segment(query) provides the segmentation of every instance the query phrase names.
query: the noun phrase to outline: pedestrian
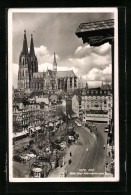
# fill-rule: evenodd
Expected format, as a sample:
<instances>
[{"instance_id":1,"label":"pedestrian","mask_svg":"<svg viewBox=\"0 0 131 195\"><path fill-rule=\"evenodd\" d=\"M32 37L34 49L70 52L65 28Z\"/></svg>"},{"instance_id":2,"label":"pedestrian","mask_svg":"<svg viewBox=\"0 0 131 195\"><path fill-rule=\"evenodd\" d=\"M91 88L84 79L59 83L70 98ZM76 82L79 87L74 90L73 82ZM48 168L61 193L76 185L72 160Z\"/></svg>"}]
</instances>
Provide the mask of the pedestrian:
<instances>
[{"instance_id":1,"label":"pedestrian","mask_svg":"<svg viewBox=\"0 0 131 195\"><path fill-rule=\"evenodd\" d=\"M105 149L105 145L104 144L103 149Z\"/></svg>"},{"instance_id":2,"label":"pedestrian","mask_svg":"<svg viewBox=\"0 0 131 195\"><path fill-rule=\"evenodd\" d=\"M68 172L65 170L65 177L66 177Z\"/></svg>"},{"instance_id":3,"label":"pedestrian","mask_svg":"<svg viewBox=\"0 0 131 195\"><path fill-rule=\"evenodd\" d=\"M72 154L70 151L70 156L71 158Z\"/></svg>"},{"instance_id":4,"label":"pedestrian","mask_svg":"<svg viewBox=\"0 0 131 195\"><path fill-rule=\"evenodd\" d=\"M72 160L71 162L71 157L69 160L69 164L71 164Z\"/></svg>"},{"instance_id":5,"label":"pedestrian","mask_svg":"<svg viewBox=\"0 0 131 195\"><path fill-rule=\"evenodd\" d=\"M98 134L97 132L97 136L98 138Z\"/></svg>"}]
</instances>

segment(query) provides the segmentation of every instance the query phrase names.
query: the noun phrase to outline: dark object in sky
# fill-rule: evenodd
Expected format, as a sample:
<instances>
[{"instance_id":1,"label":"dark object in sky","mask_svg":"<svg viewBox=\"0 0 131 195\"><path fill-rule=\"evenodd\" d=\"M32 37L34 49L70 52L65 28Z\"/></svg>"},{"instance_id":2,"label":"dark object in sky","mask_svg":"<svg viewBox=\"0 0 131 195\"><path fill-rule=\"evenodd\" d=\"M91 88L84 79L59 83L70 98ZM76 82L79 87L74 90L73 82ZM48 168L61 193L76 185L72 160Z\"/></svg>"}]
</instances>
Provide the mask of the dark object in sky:
<instances>
[{"instance_id":1,"label":"dark object in sky","mask_svg":"<svg viewBox=\"0 0 131 195\"><path fill-rule=\"evenodd\" d=\"M83 42L83 43L87 43L91 45L89 46L99 46L107 42L109 42L111 45L114 38L114 19L108 19L110 20L96 21L98 22L82 23L80 24L76 31L76 36L77 34L78 38L82 38Z\"/></svg>"}]
</instances>

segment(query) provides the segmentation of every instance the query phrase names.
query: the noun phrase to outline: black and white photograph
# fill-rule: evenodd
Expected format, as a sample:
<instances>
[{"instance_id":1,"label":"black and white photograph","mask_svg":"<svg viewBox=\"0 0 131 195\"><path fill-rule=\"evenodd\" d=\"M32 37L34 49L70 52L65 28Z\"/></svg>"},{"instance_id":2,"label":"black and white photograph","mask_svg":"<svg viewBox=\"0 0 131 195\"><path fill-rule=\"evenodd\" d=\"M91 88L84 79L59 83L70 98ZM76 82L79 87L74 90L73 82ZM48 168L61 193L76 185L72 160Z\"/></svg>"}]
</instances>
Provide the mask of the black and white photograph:
<instances>
[{"instance_id":1,"label":"black and white photograph","mask_svg":"<svg viewBox=\"0 0 131 195\"><path fill-rule=\"evenodd\" d=\"M101 181L108 182L115 182L119 181L119 107L118 78L118 17L117 8L108 8L103 8L20 8L13 8L8 10L8 100L9 120L8 124L9 164L9 182L97 182Z\"/></svg>"}]
</instances>

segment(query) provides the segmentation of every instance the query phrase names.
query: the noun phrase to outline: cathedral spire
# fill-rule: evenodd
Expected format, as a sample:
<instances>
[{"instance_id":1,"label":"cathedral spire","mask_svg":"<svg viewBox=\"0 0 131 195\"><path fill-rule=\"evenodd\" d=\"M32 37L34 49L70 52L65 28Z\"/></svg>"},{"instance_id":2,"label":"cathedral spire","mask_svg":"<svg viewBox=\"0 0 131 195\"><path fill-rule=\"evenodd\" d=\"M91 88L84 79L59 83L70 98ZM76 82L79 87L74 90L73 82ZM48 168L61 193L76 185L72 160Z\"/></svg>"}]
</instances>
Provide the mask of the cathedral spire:
<instances>
[{"instance_id":1,"label":"cathedral spire","mask_svg":"<svg viewBox=\"0 0 131 195\"><path fill-rule=\"evenodd\" d=\"M33 39L33 35L31 33L31 37L30 48L30 55L33 56L35 55L34 46Z\"/></svg>"},{"instance_id":2,"label":"cathedral spire","mask_svg":"<svg viewBox=\"0 0 131 195\"><path fill-rule=\"evenodd\" d=\"M22 54L24 55L28 55L28 48L26 34L26 30L24 30L24 38L23 43Z\"/></svg>"},{"instance_id":3,"label":"cathedral spire","mask_svg":"<svg viewBox=\"0 0 131 195\"><path fill-rule=\"evenodd\" d=\"M54 57L53 66L53 70L56 71L57 71L57 65L55 53L54 51Z\"/></svg>"}]
</instances>

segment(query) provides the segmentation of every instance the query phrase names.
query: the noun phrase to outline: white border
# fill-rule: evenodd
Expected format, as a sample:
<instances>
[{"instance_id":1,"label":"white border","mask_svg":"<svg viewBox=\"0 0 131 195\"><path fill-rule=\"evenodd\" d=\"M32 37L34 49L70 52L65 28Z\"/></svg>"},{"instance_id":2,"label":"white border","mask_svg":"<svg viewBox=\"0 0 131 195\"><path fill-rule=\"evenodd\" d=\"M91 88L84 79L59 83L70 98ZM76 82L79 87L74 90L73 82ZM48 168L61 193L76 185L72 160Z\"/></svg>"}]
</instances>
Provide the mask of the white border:
<instances>
[{"instance_id":1,"label":"white border","mask_svg":"<svg viewBox=\"0 0 131 195\"><path fill-rule=\"evenodd\" d=\"M13 9L13 8L8 10L8 95L8 104L9 116L8 114L9 127L8 132L9 130L9 135L8 139L9 143L9 182L118 182L119 180L119 174L120 176L119 169L119 102L118 81L118 12L117 8L110 8L104 7L106 8L48 8L44 9L40 8L40 9L35 8L25 9L26 8L18 9ZM115 26L114 31L114 38L115 36L114 43L114 131L115 159L115 176L112 178L107 177L101 178L90 178L92 177L84 178L13 178L12 161L12 157L13 149L12 151L13 146L12 139L12 90L12 14L15 13L20 13L18 12L25 13L77 13L87 13L85 12L92 13L108 13L106 12L114 13Z\"/></svg>"}]
</instances>

